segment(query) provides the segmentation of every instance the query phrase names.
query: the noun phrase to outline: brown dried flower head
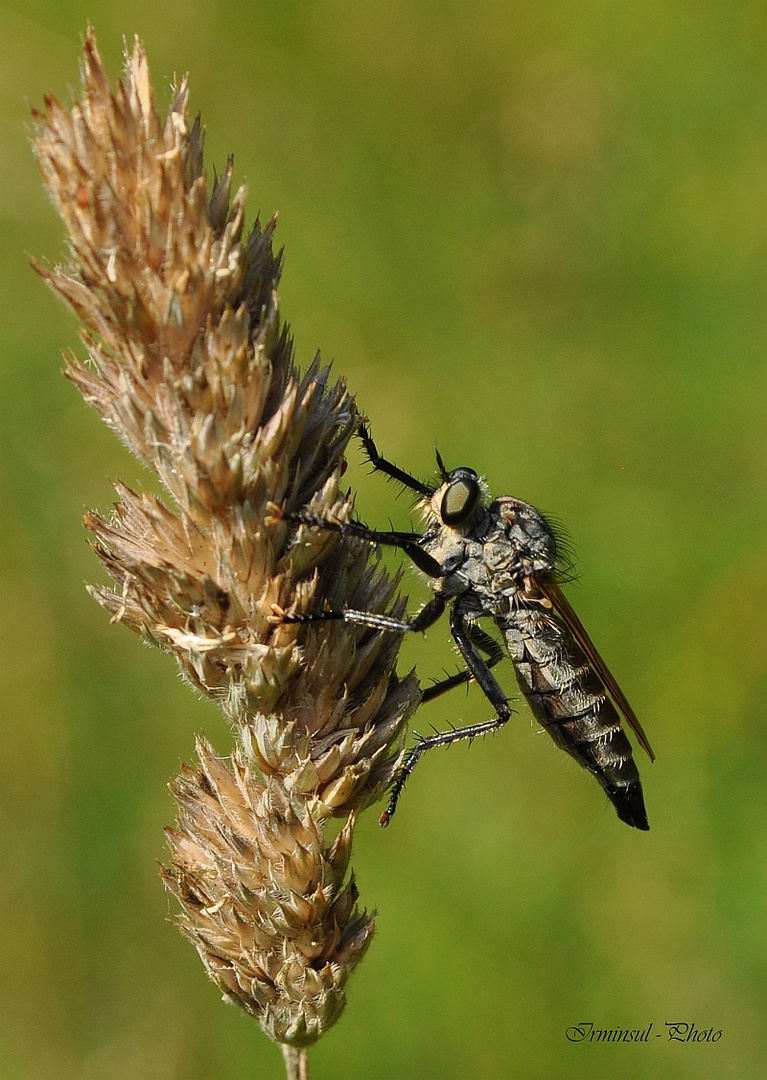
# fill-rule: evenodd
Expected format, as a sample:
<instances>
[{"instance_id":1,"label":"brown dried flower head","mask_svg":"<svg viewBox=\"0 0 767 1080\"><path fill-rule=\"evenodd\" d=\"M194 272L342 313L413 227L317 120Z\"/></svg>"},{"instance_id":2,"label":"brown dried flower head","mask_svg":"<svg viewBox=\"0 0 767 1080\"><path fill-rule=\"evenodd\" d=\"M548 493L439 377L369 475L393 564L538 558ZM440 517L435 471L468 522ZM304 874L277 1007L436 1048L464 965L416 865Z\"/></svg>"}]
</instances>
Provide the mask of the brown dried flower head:
<instances>
[{"instance_id":1,"label":"brown dried flower head","mask_svg":"<svg viewBox=\"0 0 767 1080\"><path fill-rule=\"evenodd\" d=\"M417 681L394 674L398 637L338 622L304 627L273 622L274 605L295 612L347 607L399 614L404 607L369 547L320 530L291 526L269 515L270 502L344 521L352 506L338 486L347 445L359 421L353 400L317 357L303 377L295 370L291 337L279 319L277 291L282 256L272 253L273 220L243 237L245 189L231 193L232 161L210 190L203 168L201 126L187 122L188 81L178 86L164 122L155 110L145 52L138 41L127 58L125 82L112 91L91 31L83 47L83 98L68 110L49 97L46 114L35 114L34 144L46 185L69 234L70 258L67 266L36 268L81 320L87 362L69 355L66 374L137 457L156 473L170 498L169 503L119 484L113 516L86 515L97 553L118 587L91 590L114 618L174 655L186 679L226 711L240 744L229 767L201 741L199 771L187 771L171 786L180 808L178 829L170 834L173 864L164 876L185 909L183 924L220 989L256 1016L273 1038L298 1045L313 1040L335 1020L343 1004L342 986L370 937L372 921L354 908L355 887L343 883L355 813L378 797L396 769L405 726L419 699ZM326 842L323 823L330 814L347 819L335 841Z\"/></svg>"},{"instance_id":2,"label":"brown dried flower head","mask_svg":"<svg viewBox=\"0 0 767 1080\"><path fill-rule=\"evenodd\" d=\"M172 785L181 810L177 829L167 829L176 869L164 871L165 881L188 913L181 922L211 975L224 992L258 1018L269 1035L277 1041L299 1046L312 1042L337 1019L344 1005L343 985L367 947L373 931L373 919L355 909L357 891L352 878L344 883L350 853L354 818L352 814L328 848L320 824L305 801L290 796L281 785L266 782L235 752L231 771L202 739L197 742L201 768L195 773L187 769ZM278 952L272 947L276 938L282 944Z\"/></svg>"}]
</instances>

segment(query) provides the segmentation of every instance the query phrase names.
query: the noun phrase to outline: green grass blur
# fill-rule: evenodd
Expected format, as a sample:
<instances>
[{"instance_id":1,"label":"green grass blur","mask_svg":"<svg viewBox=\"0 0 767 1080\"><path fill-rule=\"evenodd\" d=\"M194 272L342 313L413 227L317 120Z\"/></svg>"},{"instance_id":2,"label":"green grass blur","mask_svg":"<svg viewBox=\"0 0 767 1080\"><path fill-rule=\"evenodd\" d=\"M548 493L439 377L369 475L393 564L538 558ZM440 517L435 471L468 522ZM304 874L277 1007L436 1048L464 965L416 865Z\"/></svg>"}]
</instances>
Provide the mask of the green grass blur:
<instances>
[{"instance_id":1,"label":"green grass blur","mask_svg":"<svg viewBox=\"0 0 767 1080\"><path fill-rule=\"evenodd\" d=\"M524 498L565 521L576 545L580 580L569 595L644 723L659 760L640 760L652 832L624 828L595 785L536 731L525 708L498 738L434 755L422 764L388 833L365 816L353 860L363 903L379 910L378 937L350 986L347 1014L312 1056L313 1080L596 1077L757 1080L767 1059L767 590L764 321L764 6L756 0L523 2L439 0L275 0L54 3L1 0L0 352L0 804L3 870L0 879L0 1080L269 1080L284 1075L279 1054L250 1020L220 1003L193 950L166 921L173 910L155 872L173 810L165 786L204 729L223 753L232 745L225 723L178 681L170 658L142 649L86 596L82 582L100 578L79 522L84 508L109 508L113 478L142 483L139 469L60 375L60 350L76 343L74 322L28 269L25 252L58 257L62 231L43 194L24 134L26 107L76 84L79 41L90 18L115 76L124 36L144 38L161 107L174 72L191 72L193 105L206 123L209 170L235 152L237 176L249 182L251 216L278 211L287 260L281 296L304 365L319 346L357 394L383 452L414 473L431 475L435 440L448 465L472 464L496 491ZM408 503L355 460L348 475L364 519L406 526ZM586 1020L598 1027L655 1028L647 1045L572 1045L564 1030ZM487 718L488 707L475 689L425 707L416 726ZM406 649L425 679L456 663L443 624ZM665 1021L723 1030L717 1044L667 1042ZM415 573L407 576L414 603L426 594Z\"/></svg>"}]
</instances>

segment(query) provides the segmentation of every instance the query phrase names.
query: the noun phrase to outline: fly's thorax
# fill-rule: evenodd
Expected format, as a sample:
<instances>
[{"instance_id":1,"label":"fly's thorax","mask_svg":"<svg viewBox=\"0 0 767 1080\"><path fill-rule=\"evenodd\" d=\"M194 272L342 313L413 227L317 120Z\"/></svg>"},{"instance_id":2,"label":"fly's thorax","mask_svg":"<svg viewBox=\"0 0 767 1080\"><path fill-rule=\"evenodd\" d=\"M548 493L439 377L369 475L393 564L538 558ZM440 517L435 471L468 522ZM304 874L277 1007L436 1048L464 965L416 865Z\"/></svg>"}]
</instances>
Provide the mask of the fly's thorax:
<instances>
[{"instance_id":1,"label":"fly's thorax","mask_svg":"<svg viewBox=\"0 0 767 1080\"><path fill-rule=\"evenodd\" d=\"M446 597L471 594L476 598L478 612L498 618L509 611L514 598L523 586L523 579L519 569L517 555L498 523L493 527L489 514L485 511L483 523L465 536L441 525L432 541L426 545L429 552L440 564L445 572L443 577L430 579L430 584L434 591Z\"/></svg>"},{"instance_id":2,"label":"fly's thorax","mask_svg":"<svg viewBox=\"0 0 767 1080\"><path fill-rule=\"evenodd\" d=\"M512 551L518 574L525 576L547 574L555 572L557 556L557 542L553 530L543 515L531 505L510 497L502 497L495 500L488 510L495 526L486 548L496 549L488 551L488 557L497 560L510 559ZM506 556L500 552L504 539L508 549Z\"/></svg>"},{"instance_id":3,"label":"fly's thorax","mask_svg":"<svg viewBox=\"0 0 767 1080\"><path fill-rule=\"evenodd\" d=\"M464 572L472 548L478 548L477 544L470 541L458 531L435 522L428 530L424 548L439 564L443 571L443 576L429 579L429 584L434 591L446 597L458 596L472 586Z\"/></svg>"}]
</instances>

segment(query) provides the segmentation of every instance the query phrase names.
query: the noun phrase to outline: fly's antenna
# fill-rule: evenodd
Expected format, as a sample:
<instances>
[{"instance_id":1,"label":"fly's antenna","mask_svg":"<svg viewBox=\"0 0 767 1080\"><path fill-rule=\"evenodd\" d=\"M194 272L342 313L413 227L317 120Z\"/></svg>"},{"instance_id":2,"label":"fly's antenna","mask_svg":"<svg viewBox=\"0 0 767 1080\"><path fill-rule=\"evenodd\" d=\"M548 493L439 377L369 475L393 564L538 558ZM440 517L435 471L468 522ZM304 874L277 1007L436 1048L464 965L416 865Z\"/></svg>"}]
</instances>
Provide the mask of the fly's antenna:
<instances>
[{"instance_id":1,"label":"fly's antenna","mask_svg":"<svg viewBox=\"0 0 767 1080\"><path fill-rule=\"evenodd\" d=\"M435 454L438 467L443 481L446 481L448 478L448 472L444 464L443 460L437 447L435 445Z\"/></svg>"}]
</instances>

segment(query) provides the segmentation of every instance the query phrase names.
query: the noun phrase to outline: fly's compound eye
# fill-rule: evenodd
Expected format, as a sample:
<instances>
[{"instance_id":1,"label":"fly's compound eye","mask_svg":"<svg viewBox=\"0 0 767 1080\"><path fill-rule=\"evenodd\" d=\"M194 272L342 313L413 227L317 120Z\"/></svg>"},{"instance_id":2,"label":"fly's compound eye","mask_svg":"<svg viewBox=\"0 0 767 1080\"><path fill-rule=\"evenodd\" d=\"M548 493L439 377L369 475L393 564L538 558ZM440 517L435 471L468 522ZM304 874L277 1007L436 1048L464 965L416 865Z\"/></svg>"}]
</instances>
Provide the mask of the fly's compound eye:
<instances>
[{"instance_id":1,"label":"fly's compound eye","mask_svg":"<svg viewBox=\"0 0 767 1080\"><path fill-rule=\"evenodd\" d=\"M452 477L447 484L442 498L440 515L444 524L451 527L461 526L469 520L478 506L481 496L481 490L476 473L469 469L460 469L453 472Z\"/></svg>"}]
</instances>

